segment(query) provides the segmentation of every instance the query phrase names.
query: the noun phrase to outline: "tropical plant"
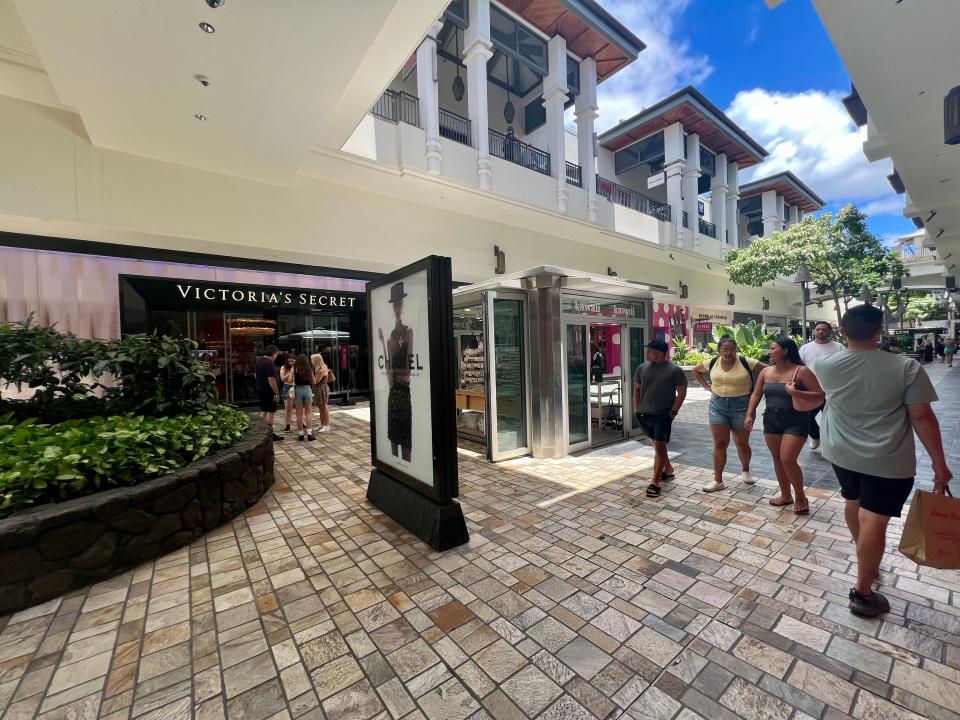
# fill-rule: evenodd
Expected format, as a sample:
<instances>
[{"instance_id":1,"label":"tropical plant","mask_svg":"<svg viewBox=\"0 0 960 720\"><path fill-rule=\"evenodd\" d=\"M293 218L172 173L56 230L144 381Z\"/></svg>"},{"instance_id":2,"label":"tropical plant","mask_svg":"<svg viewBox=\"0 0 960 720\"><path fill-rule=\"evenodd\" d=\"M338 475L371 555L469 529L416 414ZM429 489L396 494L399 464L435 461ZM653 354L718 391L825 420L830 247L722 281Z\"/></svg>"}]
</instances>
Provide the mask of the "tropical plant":
<instances>
[{"instance_id":1,"label":"tropical plant","mask_svg":"<svg viewBox=\"0 0 960 720\"><path fill-rule=\"evenodd\" d=\"M61 501L113 487L132 485L174 470L231 444L241 438L249 425L249 418L241 411L225 406L214 406L196 414L161 417L147 417L131 414L82 418L50 425L38 422L35 418L17 421L10 412L0 417L0 518L38 504Z\"/></svg>"},{"instance_id":2,"label":"tropical plant","mask_svg":"<svg viewBox=\"0 0 960 720\"><path fill-rule=\"evenodd\" d=\"M930 293L912 296L907 300L904 314L904 318L915 322L921 325L928 320L936 319L946 317L946 310L943 304L939 303Z\"/></svg>"},{"instance_id":3,"label":"tropical plant","mask_svg":"<svg viewBox=\"0 0 960 720\"><path fill-rule=\"evenodd\" d=\"M710 358L710 354L692 350L688 347L684 338L674 338L674 348L672 354L671 359L676 365L691 366L696 366L703 362L707 362Z\"/></svg>"},{"instance_id":4,"label":"tropical plant","mask_svg":"<svg viewBox=\"0 0 960 720\"><path fill-rule=\"evenodd\" d=\"M88 340L35 323L32 315L24 321L0 324L0 388L13 385L18 392L33 391L26 399L0 400L0 412L13 412L19 418L34 417L49 423L94 415L132 413L150 415L170 415L201 411L216 399L215 379L204 362L196 356L197 344L192 340L146 335L129 336L119 340Z\"/></svg>"},{"instance_id":5,"label":"tropical plant","mask_svg":"<svg viewBox=\"0 0 960 720\"><path fill-rule=\"evenodd\" d=\"M746 247L729 251L726 257L729 278L735 283L754 286L760 286L779 277L793 275L802 262L809 268L814 288L818 294L829 294L833 297L838 325L841 318L841 307L847 309L850 301L859 297L865 287L875 293L878 288L906 275L907 271L895 253L884 246L879 238L869 231L866 222L867 217L853 205L845 205L835 217L829 212L816 217L808 216L785 230L757 240Z\"/></svg>"},{"instance_id":6,"label":"tropical plant","mask_svg":"<svg viewBox=\"0 0 960 720\"><path fill-rule=\"evenodd\" d=\"M726 336L733 338L737 342L739 355L766 362L769 358L769 344L778 337L774 334L767 333L765 327L762 323L753 320L747 323L735 325L731 327L720 325L714 325L713 332L714 342L708 344L712 352L718 352L718 341Z\"/></svg>"}]
</instances>

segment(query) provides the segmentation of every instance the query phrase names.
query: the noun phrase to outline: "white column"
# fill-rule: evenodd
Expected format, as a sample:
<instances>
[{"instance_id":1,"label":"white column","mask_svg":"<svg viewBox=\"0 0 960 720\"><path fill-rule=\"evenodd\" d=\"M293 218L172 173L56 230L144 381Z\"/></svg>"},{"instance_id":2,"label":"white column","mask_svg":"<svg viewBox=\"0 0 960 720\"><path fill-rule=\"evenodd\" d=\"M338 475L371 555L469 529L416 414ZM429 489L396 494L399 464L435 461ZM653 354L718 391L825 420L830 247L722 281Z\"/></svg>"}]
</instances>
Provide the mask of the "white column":
<instances>
[{"instance_id":1,"label":"white column","mask_svg":"<svg viewBox=\"0 0 960 720\"><path fill-rule=\"evenodd\" d=\"M700 249L698 214L698 181L701 175L700 168L700 148L699 135L691 132L686 139L686 149L687 153L685 169L683 175L683 205L688 217L688 227L689 236L692 240L691 248L696 251Z\"/></svg>"},{"instance_id":2,"label":"white column","mask_svg":"<svg viewBox=\"0 0 960 720\"><path fill-rule=\"evenodd\" d=\"M786 207L785 198L781 195L777 194L777 231L783 230L786 222Z\"/></svg>"},{"instance_id":3,"label":"white column","mask_svg":"<svg viewBox=\"0 0 960 720\"><path fill-rule=\"evenodd\" d=\"M471 124L471 140L478 153L478 177L480 188L491 189L491 166L489 150L487 79L487 62L493 55L490 37L490 21L489 0L469 0L469 10L470 24L465 33L464 59L467 69L468 113Z\"/></svg>"},{"instance_id":4,"label":"white column","mask_svg":"<svg viewBox=\"0 0 960 720\"><path fill-rule=\"evenodd\" d=\"M727 209L726 213L727 227L727 240L730 246L734 248L739 247L739 224L740 220L738 203L739 197L738 193L739 189L738 166L734 161L727 164L727 181L728 189L726 197Z\"/></svg>"},{"instance_id":5,"label":"white column","mask_svg":"<svg viewBox=\"0 0 960 720\"><path fill-rule=\"evenodd\" d=\"M594 59L588 57L580 62L580 92L575 101L575 118L577 127L578 163L581 168L582 187L587 191L587 199L588 219L592 222L598 221L598 205L596 189L596 159L594 153L594 122L598 115L596 63Z\"/></svg>"},{"instance_id":6,"label":"white column","mask_svg":"<svg viewBox=\"0 0 960 720\"><path fill-rule=\"evenodd\" d=\"M556 182L557 207L559 212L567 213L568 199L566 183L566 170L564 112L564 105L567 100L566 41L562 36L554 36L548 42L548 76L544 79L543 100L546 113L546 121L548 140L548 150L550 154L551 174Z\"/></svg>"},{"instance_id":7,"label":"white column","mask_svg":"<svg viewBox=\"0 0 960 720\"><path fill-rule=\"evenodd\" d=\"M416 57L416 66L420 121L425 131L425 148L428 173L439 174L441 167L441 146L439 132L439 112L437 60L437 36L442 26L439 22L434 24L417 50Z\"/></svg>"},{"instance_id":8,"label":"white column","mask_svg":"<svg viewBox=\"0 0 960 720\"><path fill-rule=\"evenodd\" d=\"M799 208L795 208L796 220L797 223L801 222L804 218L804 212L803 210Z\"/></svg>"},{"instance_id":9,"label":"white column","mask_svg":"<svg viewBox=\"0 0 960 720\"><path fill-rule=\"evenodd\" d=\"M764 228L764 237L769 238L775 232L780 229L778 226L779 221L777 195L776 190L768 190L762 193L762 214L761 216Z\"/></svg>"},{"instance_id":10,"label":"white column","mask_svg":"<svg viewBox=\"0 0 960 720\"><path fill-rule=\"evenodd\" d=\"M686 234L682 224L683 203L682 198L682 180L684 165L683 143L684 143L683 126L678 122L664 129L665 164L665 174L667 190L667 201L671 208L671 221L670 234L671 244L678 247L684 247Z\"/></svg>"},{"instance_id":11,"label":"white column","mask_svg":"<svg viewBox=\"0 0 960 720\"><path fill-rule=\"evenodd\" d=\"M726 196L727 192L727 163L726 154L721 153L715 157L715 173L711 180L711 205L712 221L716 227L717 238L721 243L721 250L726 246L727 210Z\"/></svg>"}]
</instances>

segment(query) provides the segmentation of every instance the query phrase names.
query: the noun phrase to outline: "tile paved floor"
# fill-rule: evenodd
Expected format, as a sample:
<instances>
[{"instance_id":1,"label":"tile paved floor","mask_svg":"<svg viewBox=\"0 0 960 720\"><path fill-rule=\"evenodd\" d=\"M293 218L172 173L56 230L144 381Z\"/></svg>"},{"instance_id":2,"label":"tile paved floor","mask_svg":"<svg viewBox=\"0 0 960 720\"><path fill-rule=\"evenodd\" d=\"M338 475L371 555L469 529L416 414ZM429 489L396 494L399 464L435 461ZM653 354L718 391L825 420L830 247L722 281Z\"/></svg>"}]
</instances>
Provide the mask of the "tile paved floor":
<instances>
[{"instance_id":1,"label":"tile paved floor","mask_svg":"<svg viewBox=\"0 0 960 720\"><path fill-rule=\"evenodd\" d=\"M521 459L491 466L468 451L461 452L461 499L471 532L469 545L438 555L364 501L369 452L364 408L335 412L334 432L308 444L289 440L278 445L277 483L260 505L193 545L90 588L0 619L0 714L4 718L329 718L333 720L376 718L629 718L659 720L811 720L960 720L960 572L922 569L893 552L884 557L881 580L894 608L881 620L858 619L846 610L853 554L829 467L815 454L803 453L814 507L807 519L776 510L764 502L775 486L759 433L755 434L757 484L706 496L697 489L710 477L704 394L693 392L672 443L678 475L656 502L642 495L653 458L646 444L631 441L560 461ZM955 462L960 454L960 368L950 376L934 365L948 451ZM894 522L889 537L895 544L901 523Z\"/></svg>"}]
</instances>

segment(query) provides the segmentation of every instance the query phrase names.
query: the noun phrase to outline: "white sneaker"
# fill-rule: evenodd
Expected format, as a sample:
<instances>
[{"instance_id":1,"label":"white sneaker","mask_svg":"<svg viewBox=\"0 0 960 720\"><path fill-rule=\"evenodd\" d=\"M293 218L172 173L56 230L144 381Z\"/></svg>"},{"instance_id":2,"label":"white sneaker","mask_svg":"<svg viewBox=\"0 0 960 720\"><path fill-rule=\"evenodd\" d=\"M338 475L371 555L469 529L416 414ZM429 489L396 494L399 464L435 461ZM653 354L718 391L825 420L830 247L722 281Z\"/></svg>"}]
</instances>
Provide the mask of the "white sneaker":
<instances>
[{"instance_id":1,"label":"white sneaker","mask_svg":"<svg viewBox=\"0 0 960 720\"><path fill-rule=\"evenodd\" d=\"M819 448L820 446L820 439L811 439L810 442L810 448L811 450L815 450Z\"/></svg>"},{"instance_id":2,"label":"white sneaker","mask_svg":"<svg viewBox=\"0 0 960 720\"><path fill-rule=\"evenodd\" d=\"M330 427L328 426L322 426L319 430L320 433L330 432Z\"/></svg>"},{"instance_id":3,"label":"white sneaker","mask_svg":"<svg viewBox=\"0 0 960 720\"><path fill-rule=\"evenodd\" d=\"M725 484L723 482L719 482L719 483L714 480L707 485L702 488L705 493L710 493L726 489L725 488Z\"/></svg>"},{"instance_id":4,"label":"white sneaker","mask_svg":"<svg viewBox=\"0 0 960 720\"><path fill-rule=\"evenodd\" d=\"M749 470L744 470L741 477L744 483L748 485L754 485L755 481L751 474Z\"/></svg>"}]
</instances>

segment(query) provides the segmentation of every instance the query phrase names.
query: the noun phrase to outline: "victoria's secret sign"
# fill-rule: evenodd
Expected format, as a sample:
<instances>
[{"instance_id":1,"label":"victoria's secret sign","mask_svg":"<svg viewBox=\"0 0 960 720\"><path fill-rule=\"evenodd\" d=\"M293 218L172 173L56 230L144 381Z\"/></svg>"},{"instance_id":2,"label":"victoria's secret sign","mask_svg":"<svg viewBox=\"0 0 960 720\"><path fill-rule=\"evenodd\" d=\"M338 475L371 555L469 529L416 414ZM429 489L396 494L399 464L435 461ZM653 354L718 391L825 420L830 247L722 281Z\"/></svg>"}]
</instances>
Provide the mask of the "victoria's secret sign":
<instances>
[{"instance_id":1,"label":"victoria's secret sign","mask_svg":"<svg viewBox=\"0 0 960 720\"><path fill-rule=\"evenodd\" d=\"M277 309L356 311L363 310L365 303L365 294L356 292L223 283L215 283L159 278L124 276L123 280L135 290L148 308L172 310L185 309L220 308L225 310L279 308Z\"/></svg>"},{"instance_id":2,"label":"victoria's secret sign","mask_svg":"<svg viewBox=\"0 0 960 720\"><path fill-rule=\"evenodd\" d=\"M176 288L182 298L200 301L214 301L240 303L252 303L262 305L298 305L302 307L320 307L353 308L358 297L344 294L332 294L322 291L283 290L230 288L218 286L206 286L177 283Z\"/></svg>"}]
</instances>

